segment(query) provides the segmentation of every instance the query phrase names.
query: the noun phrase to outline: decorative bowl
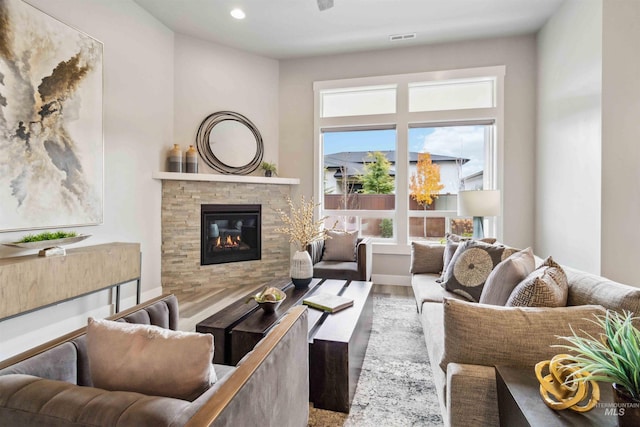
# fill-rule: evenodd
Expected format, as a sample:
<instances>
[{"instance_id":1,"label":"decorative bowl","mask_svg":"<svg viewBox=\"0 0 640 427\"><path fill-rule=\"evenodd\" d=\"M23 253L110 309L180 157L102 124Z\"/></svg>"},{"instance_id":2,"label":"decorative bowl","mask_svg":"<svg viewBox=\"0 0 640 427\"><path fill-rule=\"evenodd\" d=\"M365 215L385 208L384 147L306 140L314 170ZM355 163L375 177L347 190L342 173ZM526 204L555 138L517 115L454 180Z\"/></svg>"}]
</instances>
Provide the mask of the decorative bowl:
<instances>
[{"instance_id":1,"label":"decorative bowl","mask_svg":"<svg viewBox=\"0 0 640 427\"><path fill-rule=\"evenodd\" d=\"M46 240L31 242L19 242L3 243L3 245L13 247L25 249L42 249L54 247L64 245L76 243L85 240L92 235L79 235L78 236L56 239Z\"/></svg>"},{"instance_id":2,"label":"decorative bowl","mask_svg":"<svg viewBox=\"0 0 640 427\"><path fill-rule=\"evenodd\" d=\"M286 298L286 294L282 291L276 288L270 288L269 291L279 299L273 300L266 299L262 292L255 295L254 298L257 304L263 309L265 313L270 314L274 313L279 307ZM267 299L270 295L266 295Z\"/></svg>"}]
</instances>

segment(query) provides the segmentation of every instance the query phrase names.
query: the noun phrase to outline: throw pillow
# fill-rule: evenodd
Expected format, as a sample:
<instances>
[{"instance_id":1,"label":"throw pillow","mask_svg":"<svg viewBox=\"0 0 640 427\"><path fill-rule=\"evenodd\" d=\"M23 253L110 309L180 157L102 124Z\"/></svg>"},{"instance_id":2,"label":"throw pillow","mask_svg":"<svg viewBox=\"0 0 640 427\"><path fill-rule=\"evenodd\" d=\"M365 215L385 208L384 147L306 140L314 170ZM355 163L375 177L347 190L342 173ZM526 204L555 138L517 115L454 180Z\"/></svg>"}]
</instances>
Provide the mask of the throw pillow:
<instances>
[{"instance_id":1,"label":"throw pillow","mask_svg":"<svg viewBox=\"0 0 640 427\"><path fill-rule=\"evenodd\" d=\"M469 240L460 243L445 273L442 285L446 290L462 296L471 301L478 302L482 293L482 289L489 275L495 266L518 250L513 248L509 248L504 246L492 245L475 240Z\"/></svg>"},{"instance_id":2,"label":"throw pillow","mask_svg":"<svg viewBox=\"0 0 640 427\"><path fill-rule=\"evenodd\" d=\"M444 279L446 274L452 258L458 248L459 243L452 240L447 239L443 255L443 265L442 276L440 280L441 282L445 280Z\"/></svg>"},{"instance_id":3,"label":"throw pillow","mask_svg":"<svg viewBox=\"0 0 640 427\"><path fill-rule=\"evenodd\" d=\"M601 329L593 320L593 314L604 314L604 308L598 305L590 305L555 308L503 307L478 304L444 298L444 347L440 367L446 372L448 363L454 363L491 366L498 365L517 366L532 366L542 360L549 359L560 351L552 345L565 343L556 337L572 335L571 327L582 335L589 333L596 337Z\"/></svg>"},{"instance_id":4,"label":"throw pillow","mask_svg":"<svg viewBox=\"0 0 640 427\"><path fill-rule=\"evenodd\" d=\"M467 240L472 240L472 238L451 233L445 233L445 238L453 242L459 242ZM490 238L484 237L486 238L478 239L480 241L491 244L493 244L498 240L495 238Z\"/></svg>"},{"instance_id":5,"label":"throw pillow","mask_svg":"<svg viewBox=\"0 0 640 427\"><path fill-rule=\"evenodd\" d=\"M150 325L134 324L89 318L87 330L87 351L92 382L95 387L115 391L131 391L149 395L162 396L188 400L192 400L209 388L215 380L215 372L211 363L214 352L213 335L175 331Z\"/></svg>"},{"instance_id":6,"label":"throw pillow","mask_svg":"<svg viewBox=\"0 0 640 427\"><path fill-rule=\"evenodd\" d=\"M442 277L437 281L443 282L450 262L458 247L460 242L471 240L471 238L449 233L445 233L446 240L446 244L443 255L443 262ZM485 243L492 244L496 242L496 238L484 238L479 240Z\"/></svg>"},{"instance_id":7,"label":"throw pillow","mask_svg":"<svg viewBox=\"0 0 640 427\"><path fill-rule=\"evenodd\" d=\"M329 230L327 234L329 238L324 242L324 252L322 257L322 261L348 261L350 262L355 261L355 252L357 241L357 232L351 232L333 231Z\"/></svg>"},{"instance_id":8,"label":"throw pillow","mask_svg":"<svg viewBox=\"0 0 640 427\"><path fill-rule=\"evenodd\" d=\"M568 281L565 273L561 266L548 257L539 268L532 272L522 281L517 285L509 297L506 306L511 307L521 306L522 307L562 307L566 306L568 294Z\"/></svg>"},{"instance_id":9,"label":"throw pillow","mask_svg":"<svg viewBox=\"0 0 640 427\"><path fill-rule=\"evenodd\" d=\"M485 304L505 306L514 288L532 272L535 270L535 261L532 249L530 247L522 251L513 254L497 265L489 275L486 281L481 294L479 302Z\"/></svg>"},{"instance_id":10,"label":"throw pillow","mask_svg":"<svg viewBox=\"0 0 640 427\"><path fill-rule=\"evenodd\" d=\"M443 257L445 246L439 245L432 245L416 242L412 242L411 251L411 262L410 273L414 274L425 273L439 273L443 271Z\"/></svg>"}]
</instances>

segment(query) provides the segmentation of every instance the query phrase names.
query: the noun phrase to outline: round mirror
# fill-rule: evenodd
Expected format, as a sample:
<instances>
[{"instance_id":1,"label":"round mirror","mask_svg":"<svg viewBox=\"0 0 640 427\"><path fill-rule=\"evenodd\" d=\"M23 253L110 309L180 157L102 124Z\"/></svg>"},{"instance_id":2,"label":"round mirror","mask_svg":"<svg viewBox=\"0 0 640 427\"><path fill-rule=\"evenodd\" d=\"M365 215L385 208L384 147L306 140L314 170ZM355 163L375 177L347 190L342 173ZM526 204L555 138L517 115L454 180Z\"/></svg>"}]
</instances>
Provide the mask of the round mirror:
<instances>
[{"instance_id":1,"label":"round mirror","mask_svg":"<svg viewBox=\"0 0 640 427\"><path fill-rule=\"evenodd\" d=\"M204 161L216 171L227 174L247 174L256 170L262 161L263 153L263 143L261 135L253 123L241 114L227 111L212 113L201 124L196 137L197 148Z\"/></svg>"},{"instance_id":2,"label":"round mirror","mask_svg":"<svg viewBox=\"0 0 640 427\"><path fill-rule=\"evenodd\" d=\"M235 168L242 167L252 161L256 151L256 139L253 133L245 124L232 120L226 120L218 123L211 131L209 135L209 146L212 152L222 163Z\"/></svg>"}]
</instances>

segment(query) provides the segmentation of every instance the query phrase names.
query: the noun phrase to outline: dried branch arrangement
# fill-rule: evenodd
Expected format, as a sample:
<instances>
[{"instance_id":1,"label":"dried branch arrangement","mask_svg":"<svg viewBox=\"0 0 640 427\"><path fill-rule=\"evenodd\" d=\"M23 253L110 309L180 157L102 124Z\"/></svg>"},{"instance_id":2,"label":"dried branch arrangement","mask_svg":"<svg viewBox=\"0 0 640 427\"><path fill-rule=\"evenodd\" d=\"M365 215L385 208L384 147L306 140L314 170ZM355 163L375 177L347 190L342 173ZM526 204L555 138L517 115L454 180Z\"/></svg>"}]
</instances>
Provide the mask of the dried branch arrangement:
<instances>
[{"instance_id":1,"label":"dried branch arrangement","mask_svg":"<svg viewBox=\"0 0 640 427\"><path fill-rule=\"evenodd\" d=\"M274 231L289 235L289 242L295 244L299 251L304 251L308 245L316 241L328 239L327 230L323 227L326 216L314 222L314 208L320 204L314 204L313 199L307 201L303 195L300 204L296 206L293 202L290 197L287 197L287 204L289 205L290 213L284 211L280 209L276 209L284 225L275 229Z\"/></svg>"}]
</instances>

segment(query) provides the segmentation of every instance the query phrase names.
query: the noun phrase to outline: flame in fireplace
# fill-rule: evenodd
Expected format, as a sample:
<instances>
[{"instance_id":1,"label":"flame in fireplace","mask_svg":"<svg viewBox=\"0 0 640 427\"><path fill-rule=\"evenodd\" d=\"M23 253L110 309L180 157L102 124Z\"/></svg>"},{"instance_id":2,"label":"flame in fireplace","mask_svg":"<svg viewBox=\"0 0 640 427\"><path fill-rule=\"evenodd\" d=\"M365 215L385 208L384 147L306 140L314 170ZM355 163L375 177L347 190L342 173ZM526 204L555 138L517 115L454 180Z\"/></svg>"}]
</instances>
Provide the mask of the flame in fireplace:
<instances>
[{"instance_id":1,"label":"flame in fireplace","mask_svg":"<svg viewBox=\"0 0 640 427\"><path fill-rule=\"evenodd\" d=\"M234 238L230 235L227 235L225 239L224 240L219 236L216 240L215 248L232 248L237 247L240 245L241 241L240 235Z\"/></svg>"}]
</instances>

